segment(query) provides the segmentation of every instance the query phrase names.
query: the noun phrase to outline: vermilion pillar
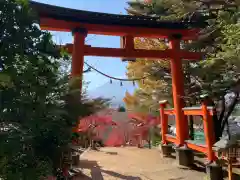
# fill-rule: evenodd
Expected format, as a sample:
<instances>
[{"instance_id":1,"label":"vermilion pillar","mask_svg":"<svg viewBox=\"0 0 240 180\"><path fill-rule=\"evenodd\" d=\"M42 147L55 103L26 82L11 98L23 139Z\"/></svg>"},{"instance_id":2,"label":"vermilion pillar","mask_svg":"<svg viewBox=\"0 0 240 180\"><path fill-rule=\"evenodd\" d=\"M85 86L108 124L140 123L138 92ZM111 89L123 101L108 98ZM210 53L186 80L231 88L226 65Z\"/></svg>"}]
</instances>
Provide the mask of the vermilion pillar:
<instances>
[{"instance_id":1,"label":"vermilion pillar","mask_svg":"<svg viewBox=\"0 0 240 180\"><path fill-rule=\"evenodd\" d=\"M184 116L182 109L184 106L184 102L182 97L184 96L184 81L182 64L182 60L180 56L180 47L181 35L173 35L170 39L170 48L174 50L173 59L171 59L171 64L172 84L172 88L173 98L174 108L176 123L176 133L178 145L183 145L185 139L187 135L187 126L188 128L187 120Z\"/></svg>"},{"instance_id":2,"label":"vermilion pillar","mask_svg":"<svg viewBox=\"0 0 240 180\"><path fill-rule=\"evenodd\" d=\"M212 162L213 161L215 160L214 151L213 153L212 147L214 143L214 138L213 123L212 117L211 117L207 108L207 103L205 102L202 103L203 119L204 131L206 142L207 148L207 152L208 160Z\"/></svg>"},{"instance_id":3,"label":"vermilion pillar","mask_svg":"<svg viewBox=\"0 0 240 180\"><path fill-rule=\"evenodd\" d=\"M84 53L85 39L87 35L87 31L85 29L79 28L77 28L73 30L74 41L73 45L72 60L72 69L71 76L75 78L79 78L79 87L81 93L82 87L82 79L83 73L84 57Z\"/></svg>"},{"instance_id":4,"label":"vermilion pillar","mask_svg":"<svg viewBox=\"0 0 240 180\"><path fill-rule=\"evenodd\" d=\"M167 101L163 102L160 102L160 110L161 124L160 122L161 126L162 142L162 144L167 144L166 137L166 135L168 131L168 118L166 114L165 115L164 110L166 106Z\"/></svg>"}]
</instances>

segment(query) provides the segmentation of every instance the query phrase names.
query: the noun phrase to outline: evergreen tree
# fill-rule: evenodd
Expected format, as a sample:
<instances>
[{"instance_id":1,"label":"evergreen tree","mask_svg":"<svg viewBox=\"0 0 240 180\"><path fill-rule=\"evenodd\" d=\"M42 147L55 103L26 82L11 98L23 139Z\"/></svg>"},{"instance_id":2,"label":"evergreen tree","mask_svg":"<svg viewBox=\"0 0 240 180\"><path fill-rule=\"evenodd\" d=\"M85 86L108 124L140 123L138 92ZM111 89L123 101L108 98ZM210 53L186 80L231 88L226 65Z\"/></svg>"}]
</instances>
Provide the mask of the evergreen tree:
<instances>
[{"instance_id":1,"label":"evergreen tree","mask_svg":"<svg viewBox=\"0 0 240 180\"><path fill-rule=\"evenodd\" d=\"M83 97L76 100L75 95L79 90L73 88L69 88L69 77L63 74L62 65L64 61L64 56L53 42L49 33L41 31L36 23L36 19L33 15L34 13L29 9L27 0L0 0L0 19L1 23L0 30L0 96L1 100L0 105L0 179L17 180L15 179L28 180L40 179L45 176L54 174L61 165L60 160L64 151L68 146L71 141L72 133L72 129L77 123L79 118L87 115L96 110L93 102L89 102Z\"/></svg>"},{"instance_id":2,"label":"evergreen tree","mask_svg":"<svg viewBox=\"0 0 240 180\"><path fill-rule=\"evenodd\" d=\"M216 106L220 104L220 108L218 108L218 113L214 116L216 140L218 140L222 133L224 127L239 98L239 88L237 88L239 83L239 41L239 3L236 1L199 1L177 0L152 0L152 3L141 1L130 2L128 10L129 14L136 15L144 15L153 16L162 20L183 21L189 21L198 22L205 25L198 40L193 42L185 42L181 45L186 49L192 51L200 51L205 53L205 59L199 62L184 62L183 64L185 79L185 101L189 104L195 104L200 103L200 97L203 96L208 97L210 104ZM160 94L159 98L163 98L164 92L170 95L171 93L171 82L169 78L170 72L169 66L163 67L162 62L151 61L145 64L151 64L149 65L142 65L142 68L136 68L137 64L144 64L140 58L134 66L133 63L129 63L129 71L132 76L141 76L143 74L137 74L138 69L143 69L142 72L150 74L154 70L160 70L158 76L153 76L149 77L149 81L156 84L156 80L161 81L163 85L158 86L157 90ZM234 94L230 103L225 103L226 99L226 95L230 92ZM140 90L148 96L153 94L149 92L143 88ZM155 48L161 47L164 42L160 40L160 43L154 44ZM146 40L141 39L142 42L146 42ZM147 42L144 46L147 47Z\"/></svg>"}]
</instances>

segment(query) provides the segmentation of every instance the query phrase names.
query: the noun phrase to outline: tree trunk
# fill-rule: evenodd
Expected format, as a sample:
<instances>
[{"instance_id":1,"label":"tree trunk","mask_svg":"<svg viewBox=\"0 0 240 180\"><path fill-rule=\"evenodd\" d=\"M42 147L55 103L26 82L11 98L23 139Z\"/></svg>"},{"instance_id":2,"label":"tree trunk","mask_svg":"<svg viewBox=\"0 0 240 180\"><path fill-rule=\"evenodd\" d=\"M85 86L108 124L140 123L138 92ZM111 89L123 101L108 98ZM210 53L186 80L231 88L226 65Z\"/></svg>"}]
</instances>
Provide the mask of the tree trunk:
<instances>
[{"instance_id":1,"label":"tree trunk","mask_svg":"<svg viewBox=\"0 0 240 180\"><path fill-rule=\"evenodd\" d=\"M153 127L149 128L148 135L148 144L150 150L151 148L152 142L151 144L152 140L152 128Z\"/></svg>"},{"instance_id":2,"label":"tree trunk","mask_svg":"<svg viewBox=\"0 0 240 180\"><path fill-rule=\"evenodd\" d=\"M189 128L189 136L190 140L194 140L194 121L193 116L188 116ZM190 108L194 103L189 102L188 106L189 104Z\"/></svg>"},{"instance_id":3,"label":"tree trunk","mask_svg":"<svg viewBox=\"0 0 240 180\"><path fill-rule=\"evenodd\" d=\"M222 135L221 130L221 123L218 118L217 113L218 112L214 112L213 117L213 122L215 137L215 142L219 141Z\"/></svg>"},{"instance_id":4,"label":"tree trunk","mask_svg":"<svg viewBox=\"0 0 240 180\"><path fill-rule=\"evenodd\" d=\"M189 133L189 136L190 140L194 140L194 123L193 116L188 116ZM188 61L186 64L186 78L187 84L191 84L191 77L189 71L190 67L190 63ZM195 102L193 103L192 101L191 103L191 99L187 105L191 107L191 106L196 103Z\"/></svg>"},{"instance_id":5,"label":"tree trunk","mask_svg":"<svg viewBox=\"0 0 240 180\"><path fill-rule=\"evenodd\" d=\"M194 140L194 123L193 116L189 116L189 120L188 118L189 122L189 136L190 140Z\"/></svg>"},{"instance_id":6,"label":"tree trunk","mask_svg":"<svg viewBox=\"0 0 240 180\"><path fill-rule=\"evenodd\" d=\"M218 118L218 116L216 110L214 110L213 115L213 123L214 127L215 139L216 142L219 141L223 134L224 129L226 124L228 125L228 120L234 109L238 101L239 96L239 92L236 92L233 100L228 109L227 114L226 113L225 100L226 99L222 100L222 109L220 114ZM212 99L208 98L207 101L208 103L206 104L214 107L216 107L215 104ZM228 134L230 138L230 133L228 128Z\"/></svg>"},{"instance_id":7,"label":"tree trunk","mask_svg":"<svg viewBox=\"0 0 240 180\"><path fill-rule=\"evenodd\" d=\"M226 116L224 116L224 120L223 118L220 129L221 137L222 135L226 124L228 127L227 129L229 138L230 138L229 126L228 125L228 120L233 111L234 111L235 107L237 104L239 100L239 92L237 92L236 91L235 96L233 100L228 109Z\"/></svg>"},{"instance_id":8,"label":"tree trunk","mask_svg":"<svg viewBox=\"0 0 240 180\"><path fill-rule=\"evenodd\" d=\"M224 116L225 114L226 109L226 105L224 104L226 104L225 99L223 96L221 103L221 112L219 116L219 120L221 123L222 126Z\"/></svg>"}]
</instances>

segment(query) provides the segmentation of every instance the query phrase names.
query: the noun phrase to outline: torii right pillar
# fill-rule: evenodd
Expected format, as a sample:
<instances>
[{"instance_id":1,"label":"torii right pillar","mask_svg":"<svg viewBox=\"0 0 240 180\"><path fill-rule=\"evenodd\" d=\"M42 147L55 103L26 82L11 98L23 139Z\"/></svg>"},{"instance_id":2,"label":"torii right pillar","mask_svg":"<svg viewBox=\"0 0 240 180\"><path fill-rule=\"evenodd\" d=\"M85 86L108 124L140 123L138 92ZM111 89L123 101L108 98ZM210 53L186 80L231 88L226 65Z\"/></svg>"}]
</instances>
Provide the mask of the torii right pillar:
<instances>
[{"instance_id":1,"label":"torii right pillar","mask_svg":"<svg viewBox=\"0 0 240 180\"><path fill-rule=\"evenodd\" d=\"M170 44L170 48L175 51L174 52L174 53L171 60L171 64L172 86L173 99L176 127L176 136L177 142L176 153L176 157L179 164L179 165L186 166L190 166L192 165L194 160L193 156L193 152L191 150L184 146L185 142L185 140L187 140L189 135L188 130L188 121L186 116L184 116L184 112L183 112L182 108L184 108L184 76L182 64L182 58L180 54L181 46L181 40L182 36L179 34L175 34L170 37L169 38Z\"/></svg>"}]
</instances>

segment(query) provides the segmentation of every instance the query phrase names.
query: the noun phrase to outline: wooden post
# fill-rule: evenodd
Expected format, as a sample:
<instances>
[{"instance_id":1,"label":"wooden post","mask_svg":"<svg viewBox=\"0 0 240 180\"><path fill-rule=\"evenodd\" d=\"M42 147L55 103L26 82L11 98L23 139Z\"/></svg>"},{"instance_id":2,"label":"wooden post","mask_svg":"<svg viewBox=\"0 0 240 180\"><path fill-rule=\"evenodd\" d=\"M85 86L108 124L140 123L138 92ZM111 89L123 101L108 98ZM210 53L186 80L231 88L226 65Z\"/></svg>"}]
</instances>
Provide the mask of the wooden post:
<instances>
[{"instance_id":1,"label":"wooden post","mask_svg":"<svg viewBox=\"0 0 240 180\"><path fill-rule=\"evenodd\" d=\"M166 136L168 129L168 118L166 114L165 115L164 110L166 106L167 101L163 101L165 102L159 102L160 104L160 115L161 119L160 117L161 123L161 130L162 140L162 144L167 144L166 138L165 134Z\"/></svg>"},{"instance_id":2,"label":"wooden post","mask_svg":"<svg viewBox=\"0 0 240 180\"><path fill-rule=\"evenodd\" d=\"M85 29L79 28L77 28L73 30L74 41L73 45L72 60L72 69L71 76L75 78L79 78L79 85L80 93L82 90L82 79L83 73L84 57L84 53L85 39L87 35L87 31Z\"/></svg>"},{"instance_id":3,"label":"wooden post","mask_svg":"<svg viewBox=\"0 0 240 180\"><path fill-rule=\"evenodd\" d=\"M207 154L208 160L212 162L213 161L215 160L214 152L213 152L212 148L214 141L214 135L213 122L211 117L207 108L207 106L206 102L203 102L202 104L203 118L204 132L206 141L207 149Z\"/></svg>"},{"instance_id":4,"label":"wooden post","mask_svg":"<svg viewBox=\"0 0 240 180\"><path fill-rule=\"evenodd\" d=\"M141 146L140 139L140 135L138 134L137 136L138 148L142 147Z\"/></svg>"},{"instance_id":5,"label":"wooden post","mask_svg":"<svg viewBox=\"0 0 240 180\"><path fill-rule=\"evenodd\" d=\"M232 170L232 161L231 156L228 160L228 178L229 180L233 180L233 176L232 173L233 175Z\"/></svg>"},{"instance_id":6,"label":"wooden post","mask_svg":"<svg viewBox=\"0 0 240 180\"><path fill-rule=\"evenodd\" d=\"M177 141L178 145L183 145L186 138L187 138L188 134L188 125L187 120L184 116L183 110L182 109L184 106L184 102L182 98L184 95L184 81L183 77L182 60L180 56L180 47L181 35L176 34L178 35L173 35L170 40L170 48L175 51L174 52L174 57L171 61L171 65L172 85L173 99L175 116L176 122L176 131Z\"/></svg>"}]
</instances>

